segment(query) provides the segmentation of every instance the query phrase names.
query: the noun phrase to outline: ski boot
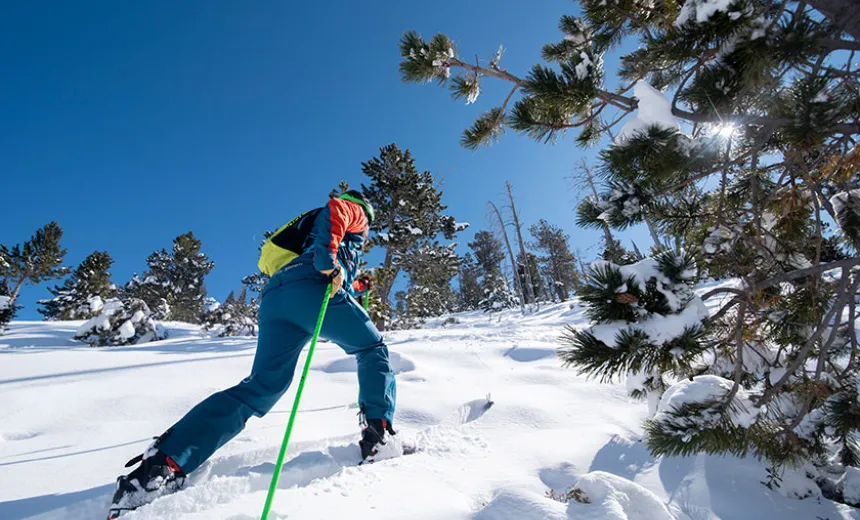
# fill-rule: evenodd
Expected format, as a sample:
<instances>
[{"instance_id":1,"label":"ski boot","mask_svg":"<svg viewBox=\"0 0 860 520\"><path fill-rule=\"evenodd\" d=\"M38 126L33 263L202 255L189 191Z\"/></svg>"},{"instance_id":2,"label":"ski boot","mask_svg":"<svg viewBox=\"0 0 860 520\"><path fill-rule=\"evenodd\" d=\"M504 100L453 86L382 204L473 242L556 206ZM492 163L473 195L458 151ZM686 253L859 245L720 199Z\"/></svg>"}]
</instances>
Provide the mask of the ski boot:
<instances>
[{"instance_id":1,"label":"ski boot","mask_svg":"<svg viewBox=\"0 0 860 520\"><path fill-rule=\"evenodd\" d=\"M385 445L387 441L385 434L396 435L396 433L389 422L381 419L367 419L362 430L362 437L359 443L361 451L362 462L365 463L373 462L374 458L377 454L380 446Z\"/></svg>"},{"instance_id":2,"label":"ski boot","mask_svg":"<svg viewBox=\"0 0 860 520\"><path fill-rule=\"evenodd\" d=\"M108 514L107 520L115 520L125 513L147 504L162 496L170 494L178 490L183 486L186 476L180 467L168 456L157 448L158 443L167 435L165 434L149 447L144 454L139 455L126 463L127 468L139 463L141 464L128 474L117 479L117 485Z\"/></svg>"}]
</instances>

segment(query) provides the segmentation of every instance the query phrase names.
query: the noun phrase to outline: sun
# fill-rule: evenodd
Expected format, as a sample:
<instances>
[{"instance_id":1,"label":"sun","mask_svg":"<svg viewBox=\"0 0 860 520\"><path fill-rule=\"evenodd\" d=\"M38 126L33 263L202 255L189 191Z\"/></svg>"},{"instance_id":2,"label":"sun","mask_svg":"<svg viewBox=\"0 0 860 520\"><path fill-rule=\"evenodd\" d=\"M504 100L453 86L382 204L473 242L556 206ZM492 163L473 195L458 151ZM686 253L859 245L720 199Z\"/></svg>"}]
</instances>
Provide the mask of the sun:
<instances>
[{"instance_id":1,"label":"sun","mask_svg":"<svg viewBox=\"0 0 860 520\"><path fill-rule=\"evenodd\" d=\"M731 123L721 124L713 125L712 129L713 133L727 139L731 137L734 132L737 128L737 126Z\"/></svg>"}]
</instances>

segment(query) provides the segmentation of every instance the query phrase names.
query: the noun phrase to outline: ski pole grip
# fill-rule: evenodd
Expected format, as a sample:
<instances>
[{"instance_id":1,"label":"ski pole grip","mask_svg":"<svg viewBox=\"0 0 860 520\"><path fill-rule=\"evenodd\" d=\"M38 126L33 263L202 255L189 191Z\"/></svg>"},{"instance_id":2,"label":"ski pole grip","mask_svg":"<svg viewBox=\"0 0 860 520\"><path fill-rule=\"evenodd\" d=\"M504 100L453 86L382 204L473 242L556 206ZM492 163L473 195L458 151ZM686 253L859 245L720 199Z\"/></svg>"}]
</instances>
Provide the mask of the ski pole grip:
<instances>
[{"instance_id":1,"label":"ski pole grip","mask_svg":"<svg viewBox=\"0 0 860 520\"><path fill-rule=\"evenodd\" d=\"M328 282L331 283L341 272L341 268L338 264L327 277Z\"/></svg>"}]
</instances>

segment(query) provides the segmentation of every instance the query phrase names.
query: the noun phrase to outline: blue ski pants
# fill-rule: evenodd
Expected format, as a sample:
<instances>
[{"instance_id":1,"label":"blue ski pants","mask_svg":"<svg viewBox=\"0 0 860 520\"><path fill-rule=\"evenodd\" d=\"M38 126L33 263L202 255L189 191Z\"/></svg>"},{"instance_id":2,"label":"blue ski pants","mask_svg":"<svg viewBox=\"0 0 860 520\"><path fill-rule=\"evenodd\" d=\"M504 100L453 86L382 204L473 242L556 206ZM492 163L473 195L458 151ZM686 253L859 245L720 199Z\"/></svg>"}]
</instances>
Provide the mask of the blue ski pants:
<instances>
[{"instance_id":1,"label":"blue ski pants","mask_svg":"<svg viewBox=\"0 0 860 520\"><path fill-rule=\"evenodd\" d=\"M188 474L197 468L219 448L243 430L247 420L252 416L262 417L274 406L291 384L301 351L311 338L327 284L325 278L310 266L296 265L294 269L289 266L274 276L264 288L259 313L259 334L256 352L250 375L234 387L213 394L194 407L171 428L157 447L169 456ZM360 405L368 418L384 419L391 422L394 414L396 394L395 377L390 365L388 350L379 332L364 310L353 297L341 289L330 301L320 336L337 344L347 353L357 358Z\"/></svg>"}]
</instances>

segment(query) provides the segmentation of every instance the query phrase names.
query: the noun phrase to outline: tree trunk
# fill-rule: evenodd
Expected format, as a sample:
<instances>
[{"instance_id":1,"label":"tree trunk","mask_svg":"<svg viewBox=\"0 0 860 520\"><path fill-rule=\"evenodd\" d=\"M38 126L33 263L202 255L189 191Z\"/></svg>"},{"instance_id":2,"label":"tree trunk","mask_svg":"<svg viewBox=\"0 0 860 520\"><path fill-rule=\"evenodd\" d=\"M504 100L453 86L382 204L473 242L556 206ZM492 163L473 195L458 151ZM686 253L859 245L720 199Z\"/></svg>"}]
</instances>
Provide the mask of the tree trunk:
<instances>
[{"instance_id":1,"label":"tree trunk","mask_svg":"<svg viewBox=\"0 0 860 520\"><path fill-rule=\"evenodd\" d=\"M500 228L502 232L505 244L509 254L514 276L514 284L518 294L520 303L521 311L525 313L524 294L516 267L517 265L509 239L507 234L505 225L500 212L496 205L491 200L489 202L498 220Z\"/></svg>"},{"instance_id":2,"label":"tree trunk","mask_svg":"<svg viewBox=\"0 0 860 520\"><path fill-rule=\"evenodd\" d=\"M836 25L849 34L856 40L860 40L860 3L856 0L809 0L809 4Z\"/></svg>"},{"instance_id":3,"label":"tree trunk","mask_svg":"<svg viewBox=\"0 0 860 520\"><path fill-rule=\"evenodd\" d=\"M661 249L665 246L661 242L657 233L656 229L650 219L645 218L645 221L652 239L657 249Z\"/></svg>"},{"instance_id":4,"label":"tree trunk","mask_svg":"<svg viewBox=\"0 0 860 520\"><path fill-rule=\"evenodd\" d=\"M386 247L386 255L382 267L383 272L386 273L387 279L380 286L378 293L382 304L383 316L376 324L379 330L385 330L385 314L391 311L390 294L396 278L399 273L399 268L394 268L393 263L393 250L391 246Z\"/></svg>"},{"instance_id":5,"label":"tree trunk","mask_svg":"<svg viewBox=\"0 0 860 520\"><path fill-rule=\"evenodd\" d=\"M592 173L585 160L582 160L580 168L584 175L587 183L590 188L595 200L599 200L599 196L595 186ZM610 227L605 221L601 221L603 230L607 248L611 247L614 242Z\"/></svg>"},{"instance_id":6,"label":"tree trunk","mask_svg":"<svg viewBox=\"0 0 860 520\"><path fill-rule=\"evenodd\" d=\"M535 301L534 287L531 279L530 268L526 251L522 237L521 227L516 210L510 182L506 180L506 187L510 203L511 210L521 255L525 262L524 271L524 275L526 287L526 292L529 301L526 303L534 303Z\"/></svg>"},{"instance_id":7,"label":"tree trunk","mask_svg":"<svg viewBox=\"0 0 860 520\"><path fill-rule=\"evenodd\" d=\"M30 274L24 274L17 282L14 289L10 295L11 302L13 305L16 301L20 291Z\"/></svg>"}]
</instances>

